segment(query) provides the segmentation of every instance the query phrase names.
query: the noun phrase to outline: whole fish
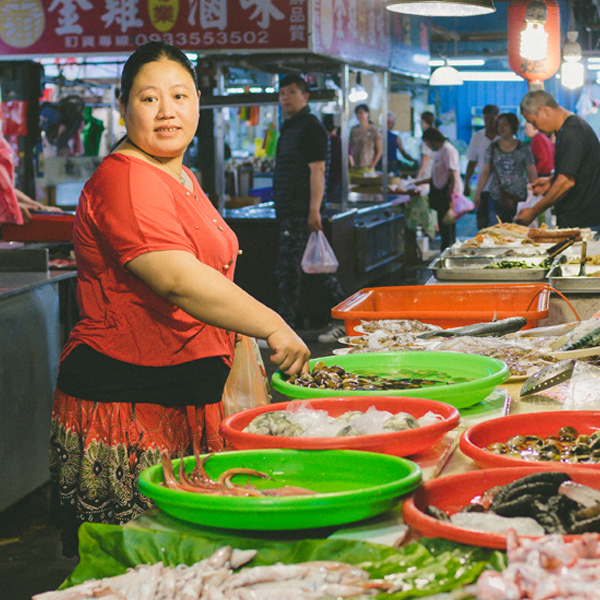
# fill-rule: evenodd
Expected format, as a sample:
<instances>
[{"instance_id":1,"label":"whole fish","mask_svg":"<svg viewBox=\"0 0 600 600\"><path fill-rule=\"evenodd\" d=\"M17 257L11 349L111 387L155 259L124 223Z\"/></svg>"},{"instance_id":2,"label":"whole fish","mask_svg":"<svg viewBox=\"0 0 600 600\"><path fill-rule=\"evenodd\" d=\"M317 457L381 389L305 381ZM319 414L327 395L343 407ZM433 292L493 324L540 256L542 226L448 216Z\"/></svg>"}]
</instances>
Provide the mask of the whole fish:
<instances>
[{"instance_id":1,"label":"whole fish","mask_svg":"<svg viewBox=\"0 0 600 600\"><path fill-rule=\"evenodd\" d=\"M425 339L432 337L450 337L461 336L484 337L497 337L518 331L526 325L527 319L523 317L511 317L497 321L477 323L461 327L427 332L419 335L418 338Z\"/></svg>"},{"instance_id":2,"label":"whole fish","mask_svg":"<svg viewBox=\"0 0 600 600\"><path fill-rule=\"evenodd\" d=\"M565 345L558 349L561 351L567 351L574 350L582 348L593 347L597 346L600 342L600 327L597 327L576 341Z\"/></svg>"}]
</instances>

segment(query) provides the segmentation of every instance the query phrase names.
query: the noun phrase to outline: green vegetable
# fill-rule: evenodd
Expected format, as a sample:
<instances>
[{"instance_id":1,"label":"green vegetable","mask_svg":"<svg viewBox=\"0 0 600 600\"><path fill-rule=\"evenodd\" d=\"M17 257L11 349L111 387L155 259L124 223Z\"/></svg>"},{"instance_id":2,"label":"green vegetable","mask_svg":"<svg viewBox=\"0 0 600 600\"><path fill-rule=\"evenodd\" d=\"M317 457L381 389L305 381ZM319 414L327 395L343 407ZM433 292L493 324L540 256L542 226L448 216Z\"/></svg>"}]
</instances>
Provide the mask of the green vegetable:
<instances>
[{"instance_id":1,"label":"green vegetable","mask_svg":"<svg viewBox=\"0 0 600 600\"><path fill-rule=\"evenodd\" d=\"M494 263L491 263L482 268L487 269L527 269L546 268L544 263L536 264L528 263L524 261L514 260L501 260Z\"/></svg>"},{"instance_id":2,"label":"green vegetable","mask_svg":"<svg viewBox=\"0 0 600 600\"><path fill-rule=\"evenodd\" d=\"M331 529L296 532L270 532L251 538L220 530L200 527L174 519L154 509L124 526L84 523L80 529L80 563L60 588L66 588L91 579L118 575L140 563L152 564L162 560L166 565L192 564L210 555L218 548L227 545L242 549L257 548L258 554L248 566L282 563L288 564L314 560L335 560L357 565L369 572L372 578L386 577L402 584L402 590L393 594L381 593L377 598L391 600L415 598L456 589L476 581L481 572L490 567L501 571L506 565L505 554L499 551L459 544L438 538L423 539L398 549L382 545L342 539L310 539L331 535Z\"/></svg>"},{"instance_id":3,"label":"green vegetable","mask_svg":"<svg viewBox=\"0 0 600 600\"><path fill-rule=\"evenodd\" d=\"M398 592L391 594L380 594L377 598L384 599L397 600L415 598L450 591L475 582L483 571L490 568L500 571L507 566L505 553L495 550L460 544L437 538L424 538L398 550L397 554L389 557L380 562L364 563L359 565L371 574L372 578L385 578L401 588Z\"/></svg>"}]
</instances>

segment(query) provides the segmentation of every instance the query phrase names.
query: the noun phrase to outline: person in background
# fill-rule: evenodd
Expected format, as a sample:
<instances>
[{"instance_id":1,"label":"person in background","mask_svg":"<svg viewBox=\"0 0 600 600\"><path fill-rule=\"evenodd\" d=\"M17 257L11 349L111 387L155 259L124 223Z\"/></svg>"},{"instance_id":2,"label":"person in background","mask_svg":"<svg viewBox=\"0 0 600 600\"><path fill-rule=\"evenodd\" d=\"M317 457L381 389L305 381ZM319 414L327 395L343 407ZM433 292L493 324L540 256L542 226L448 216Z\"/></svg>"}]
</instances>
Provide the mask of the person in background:
<instances>
[{"instance_id":1,"label":"person in background","mask_svg":"<svg viewBox=\"0 0 600 600\"><path fill-rule=\"evenodd\" d=\"M200 96L194 67L182 51L160 40L141 45L128 59L122 71L120 105L128 134L102 162L83 189L75 218L74 243L77 266L77 293L80 317L62 353L52 412L50 447L50 469L52 484L52 521L62 529L63 553L70 556L77 554L77 529L82 522L124 524L153 505L137 488L137 479L142 470L160 461L163 451L174 457L191 452L194 446L205 452L223 450L224 442L217 431L223 416L222 394L233 361L235 332L266 340L272 351L271 359L284 373L298 373L307 371L309 352L305 344L278 314L257 301L232 282L238 251L237 238L201 189L191 170L182 166L183 156L198 127Z\"/></svg>"},{"instance_id":2,"label":"person in background","mask_svg":"<svg viewBox=\"0 0 600 600\"><path fill-rule=\"evenodd\" d=\"M554 170L554 154L555 150L554 145L548 136L538 130L535 126L530 123L526 123L524 127L524 133L530 140L530 146L534 159L536 170L538 177L550 177Z\"/></svg>"},{"instance_id":3,"label":"person in background","mask_svg":"<svg viewBox=\"0 0 600 600\"><path fill-rule=\"evenodd\" d=\"M496 120L499 114L499 109L496 105L491 104L484 106L482 113L485 127L473 134L466 153L468 161L465 174L465 193L468 197L471 193L470 182L476 168L480 178L484 167L486 152L492 142L496 141L498 137L496 130ZM489 181L481 192L479 204L477 208L477 227L479 231L489 225Z\"/></svg>"},{"instance_id":4,"label":"person in background","mask_svg":"<svg viewBox=\"0 0 600 600\"><path fill-rule=\"evenodd\" d=\"M27 223L32 219L31 213L41 211L59 213L64 212L58 207L46 206L36 201L20 190L15 187L14 156L14 152L8 141L1 133L2 125L0 120L0 223L13 223L19 225Z\"/></svg>"},{"instance_id":5,"label":"person in background","mask_svg":"<svg viewBox=\"0 0 600 600\"><path fill-rule=\"evenodd\" d=\"M452 204L452 193L462 194L464 189L460 173L460 159L458 151L444 136L436 127L429 127L423 134L423 140L434 153L431 178L426 180L417 180L417 185L425 183L430 184L429 199L430 207L437 211L438 225L441 238L441 251L450 246L456 241L456 230L455 223L446 224L443 219Z\"/></svg>"},{"instance_id":6,"label":"person in background","mask_svg":"<svg viewBox=\"0 0 600 600\"><path fill-rule=\"evenodd\" d=\"M351 128L350 133L350 146L349 163L353 172L357 174L374 171L382 155L382 146L381 133L377 126L371 122L369 107L365 104L360 104L355 107L355 114L359 123Z\"/></svg>"},{"instance_id":7,"label":"person in background","mask_svg":"<svg viewBox=\"0 0 600 600\"><path fill-rule=\"evenodd\" d=\"M496 129L499 139L491 144L486 152L484 166L479 178L474 200L475 205L479 206L481 194L490 180L489 213L489 225L495 225L498 219L503 222L512 222L515 215L516 206L512 209L503 207L501 203L502 190L521 198L524 202L527 197L527 182L534 182L537 176L532 153L530 147L516 138L520 125L518 117L513 113L503 113L496 119Z\"/></svg>"},{"instance_id":8,"label":"person in background","mask_svg":"<svg viewBox=\"0 0 600 600\"><path fill-rule=\"evenodd\" d=\"M333 114L325 114L323 117L323 124L329 136L330 158L327 168L326 195L327 202L332 203L337 203L341 202L342 196L342 142L339 133L339 129L335 124Z\"/></svg>"},{"instance_id":9,"label":"person in background","mask_svg":"<svg viewBox=\"0 0 600 600\"><path fill-rule=\"evenodd\" d=\"M416 178L418 180L426 180L431 178L432 160L433 150L423 141L421 148L421 161ZM435 122L435 117L433 113L429 111L426 111L421 114L421 126L423 133L429 128L433 126Z\"/></svg>"},{"instance_id":10,"label":"person in background","mask_svg":"<svg viewBox=\"0 0 600 600\"><path fill-rule=\"evenodd\" d=\"M298 75L286 75L279 83L279 104L285 116L278 138L273 181L273 196L276 214L279 224L279 244L276 271L278 282L278 312L290 327L295 327L299 303L302 274L301 261L311 232L322 230L321 209L325 190L326 166L328 155L328 135L318 119L311 113L308 105L309 91L306 81ZM343 300L345 296L337 278L332 274L305 275L312 278L318 291L331 308ZM334 323L329 331L318 336L321 343L332 343L344 334L343 323Z\"/></svg>"},{"instance_id":11,"label":"person in background","mask_svg":"<svg viewBox=\"0 0 600 600\"><path fill-rule=\"evenodd\" d=\"M593 129L585 120L560 106L550 94L542 90L536 90L527 93L521 101L521 113L526 120L547 136L556 135L554 169L552 177L536 179L532 186L534 194L543 194L542 198L533 206L522 209L515 218L515 222L528 226L535 218L551 207L556 216L558 228L587 227L597 228L600 224L600 200L598 194L600 187L600 143Z\"/></svg>"},{"instance_id":12,"label":"person in background","mask_svg":"<svg viewBox=\"0 0 600 600\"><path fill-rule=\"evenodd\" d=\"M404 149L401 137L393 131L396 121L395 115L390 111L387 112L387 163L388 173L392 172L397 175L400 175L402 165L397 154L399 151L402 156L409 164L413 165L418 162L411 156Z\"/></svg>"}]
</instances>

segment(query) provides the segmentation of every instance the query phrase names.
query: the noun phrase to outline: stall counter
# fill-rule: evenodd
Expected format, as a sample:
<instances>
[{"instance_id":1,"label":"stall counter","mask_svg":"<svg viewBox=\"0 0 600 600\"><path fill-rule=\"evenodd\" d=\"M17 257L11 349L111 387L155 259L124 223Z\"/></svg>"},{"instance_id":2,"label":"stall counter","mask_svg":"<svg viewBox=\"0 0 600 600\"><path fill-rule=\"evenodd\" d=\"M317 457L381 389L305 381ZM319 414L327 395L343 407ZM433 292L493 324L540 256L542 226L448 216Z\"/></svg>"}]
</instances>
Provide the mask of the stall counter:
<instances>
[{"instance_id":1,"label":"stall counter","mask_svg":"<svg viewBox=\"0 0 600 600\"><path fill-rule=\"evenodd\" d=\"M0 374L0 486L0 510L7 508L49 480L48 465L49 439L52 401L61 350L75 320L76 304L74 293L76 272L47 271L43 272L0 272Z\"/></svg>"}]
</instances>

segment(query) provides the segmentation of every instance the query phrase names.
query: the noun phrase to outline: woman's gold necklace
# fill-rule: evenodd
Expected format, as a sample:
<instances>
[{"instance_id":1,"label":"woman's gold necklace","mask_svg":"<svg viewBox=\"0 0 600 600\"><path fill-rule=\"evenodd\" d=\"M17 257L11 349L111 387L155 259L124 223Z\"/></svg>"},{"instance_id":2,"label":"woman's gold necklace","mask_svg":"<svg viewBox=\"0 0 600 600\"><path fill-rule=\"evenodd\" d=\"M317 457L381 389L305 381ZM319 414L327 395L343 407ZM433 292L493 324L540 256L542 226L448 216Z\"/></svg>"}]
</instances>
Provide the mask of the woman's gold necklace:
<instances>
[{"instance_id":1,"label":"woman's gold necklace","mask_svg":"<svg viewBox=\"0 0 600 600\"><path fill-rule=\"evenodd\" d=\"M140 147L136 144L129 138L127 138L127 142L143 153L152 158L158 162L163 166L165 166L171 170L178 178L181 184L185 186L186 184L186 180L183 174L183 168L179 173L171 167L167 163L163 163L160 158L147 152ZM172 157L164 157L169 159Z\"/></svg>"}]
</instances>

